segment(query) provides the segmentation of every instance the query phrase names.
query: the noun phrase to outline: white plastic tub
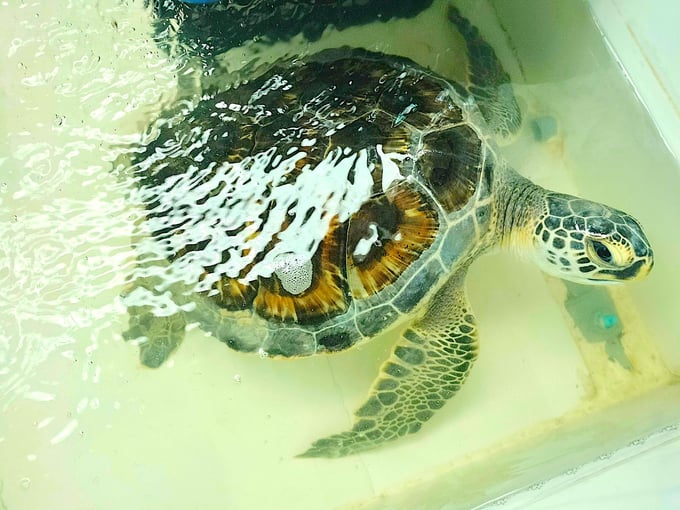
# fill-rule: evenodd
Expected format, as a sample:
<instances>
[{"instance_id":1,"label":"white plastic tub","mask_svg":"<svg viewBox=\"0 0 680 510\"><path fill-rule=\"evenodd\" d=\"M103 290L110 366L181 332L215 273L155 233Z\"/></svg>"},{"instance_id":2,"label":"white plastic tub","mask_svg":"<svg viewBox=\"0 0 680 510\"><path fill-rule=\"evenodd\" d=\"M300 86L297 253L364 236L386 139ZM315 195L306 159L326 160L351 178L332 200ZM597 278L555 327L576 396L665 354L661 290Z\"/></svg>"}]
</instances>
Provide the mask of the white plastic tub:
<instances>
[{"instance_id":1,"label":"white plastic tub","mask_svg":"<svg viewBox=\"0 0 680 510\"><path fill-rule=\"evenodd\" d=\"M480 358L463 390L417 435L364 455L336 460L296 459L312 440L347 427L394 338L389 334L359 349L333 356L280 362L234 353L194 328L170 363L155 372L139 366L136 347L121 341L127 318L117 298L135 255L129 246L132 227L121 186L109 173L118 146L136 138L164 98L172 97L176 77L192 70L176 68L151 42L148 15L138 4L74 1L48 4L1 3L2 133L0 140L1 276L5 290L0 298L0 503L11 509L262 509L470 509L545 481L654 434L675 435L680 416L680 348L678 322L680 275L677 270L680 172L653 119L619 65L593 18L620 4L575 1L461 2L461 8L482 30L512 74L527 122L518 140L503 149L510 162L541 184L605 202L635 214L646 227L658 258L648 280L578 297L591 305L567 309L564 302L577 299L562 282L545 278L535 267L504 254L484 258L472 268L470 292L482 335ZM355 33L331 34L320 44L367 38L389 51L389 37L413 34L404 51L445 73L452 67L456 41L442 22L445 3L440 1L415 21ZM535 141L531 124L542 117L556 120L557 133L545 141ZM615 314L621 330L599 330L602 309ZM606 34L613 34L603 19L598 20ZM613 35L608 39L615 52L618 47Z\"/></svg>"}]
</instances>

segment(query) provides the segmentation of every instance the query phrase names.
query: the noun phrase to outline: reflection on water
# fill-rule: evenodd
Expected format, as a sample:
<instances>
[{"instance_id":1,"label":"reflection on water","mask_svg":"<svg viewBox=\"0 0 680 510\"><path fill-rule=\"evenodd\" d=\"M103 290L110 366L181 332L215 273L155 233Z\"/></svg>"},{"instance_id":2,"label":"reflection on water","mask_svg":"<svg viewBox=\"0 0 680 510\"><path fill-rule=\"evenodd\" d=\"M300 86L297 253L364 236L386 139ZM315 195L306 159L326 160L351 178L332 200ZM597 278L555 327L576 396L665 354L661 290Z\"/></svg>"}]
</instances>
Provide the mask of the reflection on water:
<instances>
[{"instance_id":1,"label":"reflection on water","mask_svg":"<svg viewBox=\"0 0 680 510\"><path fill-rule=\"evenodd\" d=\"M149 0L155 20L154 25L160 45L172 51L176 45L185 52L207 56L216 55L250 41L260 41L268 44L288 40L301 33L307 41L317 41L331 24L339 30L375 21L384 22L397 18L410 18L432 5L432 0L403 0L397 3L390 0L351 0L343 2L330 2L319 0L276 2L241 0L227 2L205 3L210 5L193 4L179 0Z\"/></svg>"},{"instance_id":2,"label":"reflection on water","mask_svg":"<svg viewBox=\"0 0 680 510\"><path fill-rule=\"evenodd\" d=\"M472 295L486 339L477 369L459 400L418 440L376 455L329 465L291 461L312 439L337 428L360 400L389 348L389 340L373 342L362 350L333 357L278 363L232 353L194 329L180 356L153 374L139 367L136 348L120 340L128 321L119 296L137 261L131 241L141 212L130 203L131 178L125 164L155 132L149 123L177 93L193 105L196 73L220 74L286 53L281 45L231 49L219 64L206 66L185 55L160 50L144 2L65 0L58 2L6 2L0 6L0 56L4 70L0 83L0 240L0 508L49 508L58 500L75 508L196 508L280 507L286 493L296 508L319 508L330 494L340 504L368 497L492 443L573 409L593 385L613 395L651 373L635 390L666 383L656 352L644 340L642 320L622 315L624 357L634 366L632 371L611 366L602 344L575 346L560 314L564 288L550 294L534 271L502 260L484 261L474 274ZM566 71L588 75L588 80L548 84L564 75L540 76L522 90L523 106L537 115L552 114L558 119L559 137L543 145L521 142L508 152L529 173L546 177L545 170L603 164L595 152L579 151L589 145L572 143L581 136L595 144L613 133L630 152L605 151L622 169L630 157L664 166L663 148L611 61L598 67ZM328 32L311 48L296 38L296 47L310 51L349 42L406 55L446 75L455 74L457 39L442 20L445 2L437 1L417 19L381 23L362 31ZM597 127L585 122L591 103L578 101L584 89L600 91L607 82L606 93L592 95L598 107L632 117L614 118L605 130L608 115L598 115ZM650 215L655 211L619 190L623 207ZM550 174L541 181L567 191L573 183ZM616 129L637 124L647 143ZM592 199L617 185L594 183ZM600 369L605 376L584 382L583 372ZM506 37L491 25L492 40L502 46Z\"/></svg>"},{"instance_id":3,"label":"reflection on water","mask_svg":"<svg viewBox=\"0 0 680 510\"><path fill-rule=\"evenodd\" d=\"M35 428L48 435L51 444L62 442L77 429L77 416L99 405L94 386L100 382L101 368L93 358L101 343L109 341L112 322L122 308L114 298L130 265L131 212L125 198L127 185L112 178L110 169L120 149L139 141L140 126L162 97L172 90L178 65L168 61L142 33L149 30L144 11L109 2L63 2L44 5L23 3L20 8L4 4L2 45L6 56L2 91L3 113L3 143L0 161L0 213L0 278L3 290L0 300L0 410L13 416L22 399L43 403L45 413L65 398L60 383L77 371L83 390L93 393L78 400L70 417L49 415L36 421ZM0 436L10 445L22 429L13 418Z\"/></svg>"}]
</instances>

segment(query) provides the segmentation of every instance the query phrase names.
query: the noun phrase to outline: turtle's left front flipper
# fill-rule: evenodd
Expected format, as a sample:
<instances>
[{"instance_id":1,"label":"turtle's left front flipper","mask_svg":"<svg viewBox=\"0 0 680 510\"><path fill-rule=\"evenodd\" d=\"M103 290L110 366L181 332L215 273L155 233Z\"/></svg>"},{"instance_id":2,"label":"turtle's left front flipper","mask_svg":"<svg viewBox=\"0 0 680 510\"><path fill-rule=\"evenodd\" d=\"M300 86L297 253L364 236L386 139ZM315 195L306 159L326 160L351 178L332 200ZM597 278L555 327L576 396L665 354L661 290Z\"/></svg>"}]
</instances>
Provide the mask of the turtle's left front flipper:
<instances>
[{"instance_id":1,"label":"turtle's left front flipper","mask_svg":"<svg viewBox=\"0 0 680 510\"><path fill-rule=\"evenodd\" d=\"M390 357L383 365L366 402L355 412L354 424L351 430L317 440L301 457L338 457L353 454L371 449L419 430L423 424L457 392L465 380L476 357L477 349L477 333L474 318L464 290L465 271L459 271L433 297L424 316L409 327L396 345Z\"/></svg>"}]
</instances>

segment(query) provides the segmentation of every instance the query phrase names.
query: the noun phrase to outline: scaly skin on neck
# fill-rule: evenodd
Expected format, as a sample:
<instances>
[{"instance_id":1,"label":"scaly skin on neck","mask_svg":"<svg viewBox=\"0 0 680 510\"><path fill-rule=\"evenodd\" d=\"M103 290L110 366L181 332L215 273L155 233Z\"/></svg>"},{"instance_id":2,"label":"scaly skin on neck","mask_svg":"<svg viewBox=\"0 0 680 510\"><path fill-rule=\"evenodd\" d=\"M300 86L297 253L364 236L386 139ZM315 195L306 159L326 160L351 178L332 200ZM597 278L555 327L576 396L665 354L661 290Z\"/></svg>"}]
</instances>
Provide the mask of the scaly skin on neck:
<instances>
[{"instance_id":1,"label":"scaly skin on neck","mask_svg":"<svg viewBox=\"0 0 680 510\"><path fill-rule=\"evenodd\" d=\"M545 214L546 206L545 198L548 191L508 168L496 178L494 204L496 221L494 243L497 246L524 253L533 248L533 234L538 218Z\"/></svg>"},{"instance_id":2,"label":"scaly skin on neck","mask_svg":"<svg viewBox=\"0 0 680 510\"><path fill-rule=\"evenodd\" d=\"M580 283L597 284L615 283L647 276L653 265L653 252L641 226L634 218L624 212L600 203L548 190L534 184L511 169L500 169L495 178L493 195L496 221L490 237L490 246L507 247L535 261L542 270L555 276Z\"/></svg>"}]
</instances>

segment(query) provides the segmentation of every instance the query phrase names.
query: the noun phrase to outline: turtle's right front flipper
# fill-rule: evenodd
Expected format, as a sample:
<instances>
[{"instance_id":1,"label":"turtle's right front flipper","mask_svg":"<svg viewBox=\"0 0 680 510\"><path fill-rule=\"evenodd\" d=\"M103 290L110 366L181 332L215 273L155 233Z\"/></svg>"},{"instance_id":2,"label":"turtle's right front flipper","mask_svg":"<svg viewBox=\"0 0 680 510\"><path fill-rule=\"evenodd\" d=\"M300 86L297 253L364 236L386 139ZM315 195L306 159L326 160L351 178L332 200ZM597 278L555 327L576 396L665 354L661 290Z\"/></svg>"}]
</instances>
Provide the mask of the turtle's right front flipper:
<instances>
[{"instance_id":1,"label":"turtle's right front flipper","mask_svg":"<svg viewBox=\"0 0 680 510\"><path fill-rule=\"evenodd\" d=\"M468 56L468 82L466 86L468 91L475 99L484 118L492 129L501 137L505 138L514 134L519 130L522 120L521 112L514 95L510 76L504 69L494 50L481 36L478 29L462 16L459 10L453 6L449 6L448 17L463 37L467 46Z\"/></svg>"},{"instance_id":2,"label":"turtle's right front flipper","mask_svg":"<svg viewBox=\"0 0 680 510\"><path fill-rule=\"evenodd\" d=\"M160 366L181 343L184 338L186 325L185 312L171 302L169 306L162 307L162 302L169 297L170 293L160 293L152 282L153 278L139 278L121 296L127 307L129 318L129 328L123 334L124 340L139 340L140 362L147 367L156 368Z\"/></svg>"},{"instance_id":3,"label":"turtle's right front flipper","mask_svg":"<svg viewBox=\"0 0 680 510\"><path fill-rule=\"evenodd\" d=\"M405 331L388 360L384 363L367 399L356 412L353 427L349 430L316 441L301 457L337 457L350 455L378 447L385 443L418 431L425 422L451 398L455 395L468 375L477 354L477 334L475 322L464 288L465 271L460 270L432 298L426 314Z\"/></svg>"}]
</instances>

